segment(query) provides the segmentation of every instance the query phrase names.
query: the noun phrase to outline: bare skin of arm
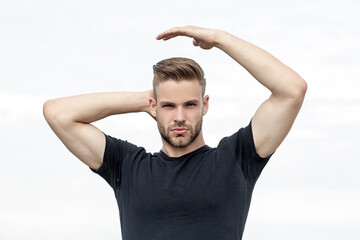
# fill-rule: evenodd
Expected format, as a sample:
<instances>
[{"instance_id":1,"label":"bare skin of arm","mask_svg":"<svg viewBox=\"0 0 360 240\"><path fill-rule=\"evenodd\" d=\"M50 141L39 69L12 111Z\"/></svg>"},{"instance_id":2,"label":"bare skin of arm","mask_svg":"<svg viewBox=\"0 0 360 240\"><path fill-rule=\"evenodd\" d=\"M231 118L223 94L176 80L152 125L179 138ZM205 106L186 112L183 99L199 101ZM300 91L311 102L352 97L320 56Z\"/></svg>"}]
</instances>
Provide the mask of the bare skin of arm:
<instances>
[{"instance_id":1,"label":"bare skin of arm","mask_svg":"<svg viewBox=\"0 0 360 240\"><path fill-rule=\"evenodd\" d=\"M194 46L198 46L204 49L209 49L216 47L225 52L249 72L254 78L271 91L271 96L265 102L260 105L252 119L252 126L254 141L257 153L261 156L265 157L273 153L278 147L284 139L290 130L300 109L304 99L307 88L306 82L294 71L282 63L273 56L264 50L254 45L223 31L196 27L192 26L176 27L168 30L156 36L158 40L167 40L179 36L184 36L192 38Z\"/></svg>"},{"instance_id":2,"label":"bare skin of arm","mask_svg":"<svg viewBox=\"0 0 360 240\"><path fill-rule=\"evenodd\" d=\"M77 157L92 169L96 170L102 165L105 146L105 138L103 133L97 128L90 123L104 118L111 115L135 112L146 112L150 114L149 107L149 100L153 95L152 90L142 92L95 93L61 98L46 101L43 108L44 115L51 128L69 150Z\"/></svg>"}]
</instances>

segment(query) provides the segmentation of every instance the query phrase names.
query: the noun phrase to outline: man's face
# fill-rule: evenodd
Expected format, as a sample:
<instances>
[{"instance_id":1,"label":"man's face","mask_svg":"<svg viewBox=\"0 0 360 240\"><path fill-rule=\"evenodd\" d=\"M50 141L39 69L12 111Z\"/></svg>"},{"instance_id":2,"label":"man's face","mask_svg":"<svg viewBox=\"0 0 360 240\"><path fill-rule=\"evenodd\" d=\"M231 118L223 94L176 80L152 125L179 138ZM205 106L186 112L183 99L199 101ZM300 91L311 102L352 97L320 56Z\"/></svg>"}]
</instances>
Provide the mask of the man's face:
<instances>
[{"instance_id":1,"label":"man's face","mask_svg":"<svg viewBox=\"0 0 360 240\"><path fill-rule=\"evenodd\" d=\"M203 100L201 87L197 80L185 80L179 81L169 80L160 84L156 89L157 96L155 113L156 111L156 118L160 134L167 143L174 147L183 148L188 146L198 137L202 127L202 116L206 113L208 104L208 95Z\"/></svg>"}]
</instances>

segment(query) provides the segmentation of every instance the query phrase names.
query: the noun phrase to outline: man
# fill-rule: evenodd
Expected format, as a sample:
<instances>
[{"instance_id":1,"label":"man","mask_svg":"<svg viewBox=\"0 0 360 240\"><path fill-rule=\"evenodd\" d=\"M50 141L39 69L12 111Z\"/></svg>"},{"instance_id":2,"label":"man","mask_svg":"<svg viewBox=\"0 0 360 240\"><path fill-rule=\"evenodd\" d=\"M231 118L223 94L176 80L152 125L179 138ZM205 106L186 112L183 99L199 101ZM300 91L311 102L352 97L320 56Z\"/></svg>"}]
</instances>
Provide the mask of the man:
<instances>
[{"instance_id":1,"label":"man","mask_svg":"<svg viewBox=\"0 0 360 240\"><path fill-rule=\"evenodd\" d=\"M169 29L157 36L158 40L166 40L179 36L193 37L193 44L204 49L219 48L230 56L249 72L254 78L271 91L271 96L258 109L247 127L242 128L231 136L223 138L215 149L206 145L201 130L203 116L208 110L209 98L205 93L205 81L203 72L199 65L190 59L182 58L165 59L154 66L153 90L143 92L131 92L97 93L50 100L44 104L44 115L54 132L71 152L108 182L114 190L119 208L123 240L237 240L242 238L253 189L256 181L270 157L287 135L301 107L307 87L306 82L297 74L265 51L223 31L188 26ZM148 112L157 122L163 145L159 153L149 154L142 148L122 140L115 139L103 133L90 123L114 114L122 114L132 112Z\"/></svg>"}]
</instances>

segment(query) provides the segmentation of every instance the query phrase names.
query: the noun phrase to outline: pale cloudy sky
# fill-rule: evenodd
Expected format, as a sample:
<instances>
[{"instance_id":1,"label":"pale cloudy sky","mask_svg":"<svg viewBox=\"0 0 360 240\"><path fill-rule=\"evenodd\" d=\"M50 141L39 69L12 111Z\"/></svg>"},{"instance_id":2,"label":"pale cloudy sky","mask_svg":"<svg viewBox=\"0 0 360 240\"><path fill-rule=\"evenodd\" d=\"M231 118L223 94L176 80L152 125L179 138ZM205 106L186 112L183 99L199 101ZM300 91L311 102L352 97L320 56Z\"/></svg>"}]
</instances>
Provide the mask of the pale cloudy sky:
<instances>
[{"instance_id":1,"label":"pale cloudy sky","mask_svg":"<svg viewBox=\"0 0 360 240\"><path fill-rule=\"evenodd\" d=\"M305 0L283 1L188 0L178 1L153 0L145 1L68 1L45 1L0 1L0 135L1 150L0 187L0 239L12 240L35 239L89 239L121 239L117 206L111 188L66 150L47 125L42 115L42 105L47 99L90 92L145 90L151 88L152 65L163 58L178 56L194 58L202 65L206 73L210 98L210 111L204 121L205 138L208 145L215 147L220 139L247 124L260 103L270 94L244 70L218 49L206 51L193 47L190 39L181 38L166 42L155 41L155 35L168 28L190 24L226 30L267 50L299 73L309 83L307 98L291 132L266 167L256 186L244 236L247 240L264 239L271 240L360 239L360 167L358 146L360 142L360 44L360 2L352 0L309 1ZM154 120L144 114L131 114L124 116L116 116L94 123L106 133L129 140L154 152L162 148Z\"/></svg>"}]
</instances>

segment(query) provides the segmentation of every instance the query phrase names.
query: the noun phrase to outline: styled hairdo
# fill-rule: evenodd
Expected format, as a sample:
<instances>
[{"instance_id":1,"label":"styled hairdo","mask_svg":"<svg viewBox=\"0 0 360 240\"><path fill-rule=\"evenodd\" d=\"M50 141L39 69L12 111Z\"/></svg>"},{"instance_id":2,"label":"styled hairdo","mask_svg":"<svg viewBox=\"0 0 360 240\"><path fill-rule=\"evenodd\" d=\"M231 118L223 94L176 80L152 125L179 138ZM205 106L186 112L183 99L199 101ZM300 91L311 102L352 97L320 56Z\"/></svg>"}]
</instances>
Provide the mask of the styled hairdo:
<instances>
[{"instance_id":1,"label":"styled hairdo","mask_svg":"<svg viewBox=\"0 0 360 240\"><path fill-rule=\"evenodd\" d=\"M202 96L204 96L205 92L206 85L206 81L204 77L204 73L201 67L194 60L186 58L178 57L173 58L165 59L153 66L154 77L153 80L153 88L155 98L156 96L156 87L162 82L169 80L169 79L177 81L184 80L192 80L196 79L199 83L202 88Z\"/></svg>"}]
</instances>

